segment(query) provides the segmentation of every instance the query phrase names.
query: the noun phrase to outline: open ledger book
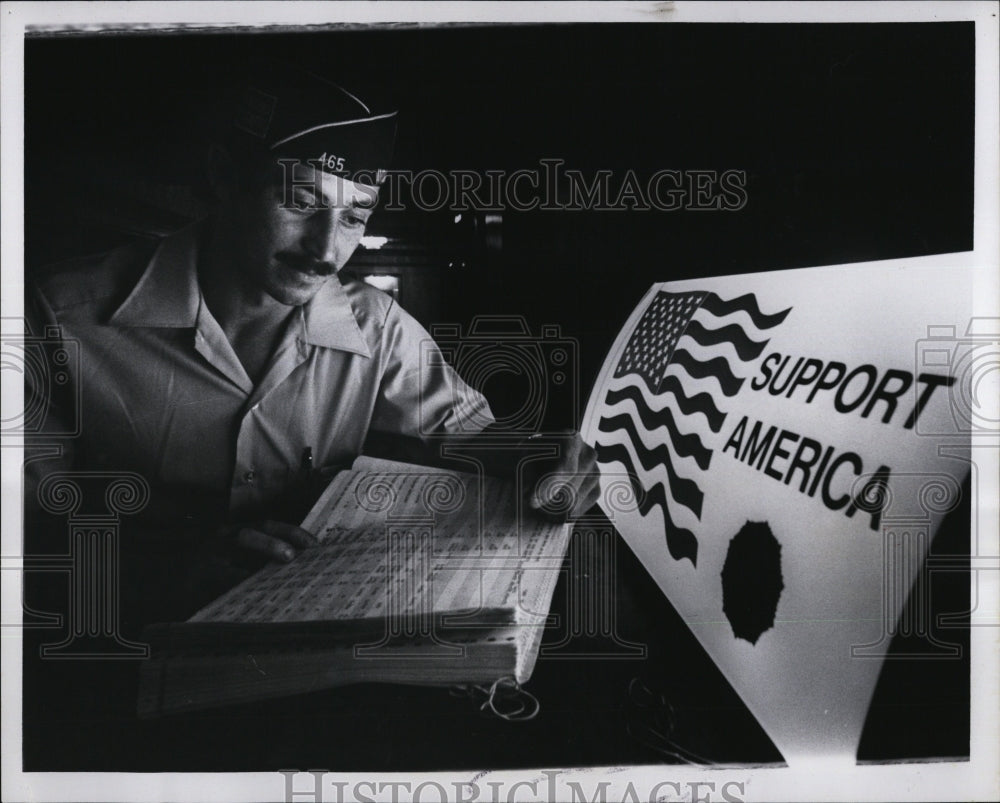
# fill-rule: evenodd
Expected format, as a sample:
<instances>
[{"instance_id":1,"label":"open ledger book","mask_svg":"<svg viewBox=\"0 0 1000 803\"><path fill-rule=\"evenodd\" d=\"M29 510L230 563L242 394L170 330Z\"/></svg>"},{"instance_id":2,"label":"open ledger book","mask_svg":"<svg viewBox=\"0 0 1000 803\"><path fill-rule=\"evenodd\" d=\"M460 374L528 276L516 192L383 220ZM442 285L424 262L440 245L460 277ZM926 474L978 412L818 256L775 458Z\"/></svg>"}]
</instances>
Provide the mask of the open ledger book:
<instances>
[{"instance_id":1,"label":"open ledger book","mask_svg":"<svg viewBox=\"0 0 1000 803\"><path fill-rule=\"evenodd\" d=\"M153 656L142 666L138 704L140 717L287 695L358 682L390 682L425 685L483 684L508 676L523 684L531 675L569 537L570 525L549 522L528 511L521 515L513 483L500 479L363 457L335 477L302 525L320 541L289 563L269 565L198 612L186 623L159 625L146 629Z\"/></svg>"}]
</instances>

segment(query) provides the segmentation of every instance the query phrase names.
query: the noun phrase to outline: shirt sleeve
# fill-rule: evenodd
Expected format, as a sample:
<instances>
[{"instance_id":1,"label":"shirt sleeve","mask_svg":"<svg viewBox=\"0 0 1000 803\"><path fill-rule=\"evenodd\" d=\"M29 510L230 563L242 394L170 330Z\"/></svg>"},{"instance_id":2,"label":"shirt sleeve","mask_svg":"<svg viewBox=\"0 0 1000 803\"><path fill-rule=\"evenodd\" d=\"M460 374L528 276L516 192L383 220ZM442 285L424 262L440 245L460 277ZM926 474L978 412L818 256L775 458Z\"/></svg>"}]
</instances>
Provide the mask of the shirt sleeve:
<instances>
[{"instance_id":1,"label":"shirt sleeve","mask_svg":"<svg viewBox=\"0 0 1000 803\"><path fill-rule=\"evenodd\" d=\"M411 316L394 302L387 314L382 336L384 366L380 389L373 413L371 428L377 431L420 438L443 434L475 434L495 422L487 400L479 392L467 385L447 361L444 355L429 333Z\"/></svg>"}]
</instances>

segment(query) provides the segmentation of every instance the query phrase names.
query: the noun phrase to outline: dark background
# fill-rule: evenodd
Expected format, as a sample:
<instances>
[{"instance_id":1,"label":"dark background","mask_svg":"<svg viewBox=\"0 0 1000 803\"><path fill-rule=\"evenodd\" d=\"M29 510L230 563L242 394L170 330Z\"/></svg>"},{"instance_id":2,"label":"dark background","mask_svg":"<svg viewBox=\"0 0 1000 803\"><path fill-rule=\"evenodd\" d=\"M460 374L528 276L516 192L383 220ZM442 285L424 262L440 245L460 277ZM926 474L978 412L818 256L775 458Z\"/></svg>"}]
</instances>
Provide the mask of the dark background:
<instances>
[{"instance_id":1,"label":"dark background","mask_svg":"<svg viewBox=\"0 0 1000 803\"><path fill-rule=\"evenodd\" d=\"M565 388L549 397L545 424L573 427L604 356L628 314L653 281L954 252L972 249L974 85L973 23L936 24L592 25L401 28L286 34L29 38L25 48L26 270L140 237L161 236L206 211L194 194L221 91L238 79L248 60L265 55L290 60L331 76L379 109L400 109L395 168L538 169L540 158L562 158L570 169L650 172L664 168L746 170L748 203L741 211L505 212L487 234L483 215L409 212L377 214L368 233L392 238L386 249L355 255L356 271L399 276L402 302L426 325L457 324L467 333L476 314L521 316L533 336L549 324L576 341L580 365L567 402ZM679 706L674 738L709 758L739 762L780 760L767 739L630 553L623 549L621 606L630 639L654 645L644 664L540 661L533 682L548 716L514 734L507 723L470 724L467 708L435 690L337 690L277 704L138 726L128 720L132 688L126 679L117 714L87 709L69 721L51 691L71 683L84 690L97 667L43 665L25 673L25 769L262 769L295 766L404 769L677 761L629 728L632 678L640 676ZM964 643L963 661L887 661L858 756L863 759L968 755L968 634L952 631L941 638ZM968 554L967 510L944 526L935 549ZM519 406L519 376L508 376L483 388L499 412ZM968 577L940 579L943 611L967 608ZM28 656L44 636L28 635Z\"/></svg>"},{"instance_id":2,"label":"dark background","mask_svg":"<svg viewBox=\"0 0 1000 803\"><path fill-rule=\"evenodd\" d=\"M972 249L974 55L972 22L939 24L635 25L498 26L232 36L147 36L28 40L26 50L27 265L32 266L114 245L125 237L163 234L202 211L188 189L200 176L206 139L224 87L238 81L249 59L269 56L307 66L335 78L379 110L400 109L395 169L539 169L540 158L563 158L566 168L614 170L613 188L631 167L640 175L662 169L745 170L748 202L741 211L505 212L500 227L501 247L488 249L472 215L456 226L453 212L377 213L369 233L393 236L389 249L355 255L356 266L403 274L403 303L424 323L468 323L472 314L523 315L534 335L547 323L580 342L580 395L585 396L621 323L653 281L961 251Z\"/></svg>"}]
</instances>

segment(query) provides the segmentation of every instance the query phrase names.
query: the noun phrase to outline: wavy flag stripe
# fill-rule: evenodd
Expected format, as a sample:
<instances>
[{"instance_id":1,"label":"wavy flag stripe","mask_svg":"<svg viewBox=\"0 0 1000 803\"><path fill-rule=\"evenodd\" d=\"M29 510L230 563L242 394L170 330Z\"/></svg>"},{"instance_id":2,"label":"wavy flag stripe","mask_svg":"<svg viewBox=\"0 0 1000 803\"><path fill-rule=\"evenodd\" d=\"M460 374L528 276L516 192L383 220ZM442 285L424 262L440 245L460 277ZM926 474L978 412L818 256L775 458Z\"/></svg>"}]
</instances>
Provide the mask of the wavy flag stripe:
<instances>
[{"instance_id":1,"label":"wavy flag stripe","mask_svg":"<svg viewBox=\"0 0 1000 803\"><path fill-rule=\"evenodd\" d=\"M596 448L597 461L601 463L620 462L626 467L632 487L637 499L641 500L638 506L639 513L644 517L655 507L659 507L663 518L665 538L668 550L674 560L689 559L695 568L697 564L698 542L694 534L688 529L677 527L670 517L663 485L655 482L647 491L638 482L634 465L627 450L619 445L615 447L598 444Z\"/></svg>"},{"instance_id":2,"label":"wavy flag stripe","mask_svg":"<svg viewBox=\"0 0 1000 803\"><path fill-rule=\"evenodd\" d=\"M619 461L628 468L644 517L652 506L661 506L668 549L675 561L687 557L696 565L698 542L693 532L677 528L669 517L668 498L692 511L700 520L705 500L699 481L711 465L713 434L718 434L728 413L726 400L736 396L771 339L762 333L781 324L793 308L764 314L754 294L745 294L729 301L710 291L671 292L660 289L648 303L630 335L613 374L604 401L605 412L597 424L596 447L599 462ZM656 466L662 466L667 474L667 483L651 480L648 488L640 484L634 461L642 465L647 477ZM697 477L679 477L670 457L694 459ZM700 349L729 344L720 357L699 358ZM719 390L692 387L696 380L715 378ZM676 412L661 405L658 399L669 394L674 397ZM627 399L633 404L615 413L606 409ZM622 432L628 440L628 446L611 437ZM677 365L680 371L667 373L670 365ZM637 383L644 382L648 396Z\"/></svg>"},{"instance_id":3,"label":"wavy flag stripe","mask_svg":"<svg viewBox=\"0 0 1000 803\"><path fill-rule=\"evenodd\" d=\"M742 311L747 313L755 326L761 330L773 328L783 322L791 311L790 307L780 312L768 315L762 313L753 294L746 294L730 301L723 300L715 292L708 292L702 303L702 308L718 317L723 317Z\"/></svg>"},{"instance_id":4,"label":"wavy flag stripe","mask_svg":"<svg viewBox=\"0 0 1000 803\"><path fill-rule=\"evenodd\" d=\"M662 466L666 471L672 496L677 503L689 509L696 517L700 518L703 501L703 493L696 482L681 477L676 474L669 457L669 450L665 444L661 444L651 450L642 445L633 424L629 421L623 428L628 434L640 463L646 472L651 472L657 465ZM619 443L601 444L613 458L618 459L621 453L628 454L627 448ZM603 420L601 426L605 425Z\"/></svg>"},{"instance_id":5,"label":"wavy flag stripe","mask_svg":"<svg viewBox=\"0 0 1000 803\"><path fill-rule=\"evenodd\" d=\"M727 416L716 405L712 396L706 392L697 393L691 396L686 395L679 379L674 374L664 378L660 387L661 393L668 393L672 395L681 411L686 415L692 415L698 412L704 414L710 430L714 433L719 432Z\"/></svg>"},{"instance_id":6,"label":"wavy flag stripe","mask_svg":"<svg viewBox=\"0 0 1000 803\"><path fill-rule=\"evenodd\" d=\"M662 386L659 380L651 379L647 373L630 372L623 375L636 376L642 380L650 394L654 397L660 395L663 391Z\"/></svg>"},{"instance_id":7,"label":"wavy flag stripe","mask_svg":"<svg viewBox=\"0 0 1000 803\"><path fill-rule=\"evenodd\" d=\"M675 375L667 375L659 387L660 395L670 394L674 399L683 416L691 416L699 412L705 416L709 429L714 433L719 432L727 415L720 411L711 395L705 391L690 396L686 394L680 381ZM632 384L622 387L609 389L605 399L605 405L612 406L618 404L625 400L632 400L640 410L648 406L638 387Z\"/></svg>"},{"instance_id":8,"label":"wavy flag stripe","mask_svg":"<svg viewBox=\"0 0 1000 803\"><path fill-rule=\"evenodd\" d=\"M690 337L698 344L704 346L710 346L727 343L733 346L741 360L745 362L757 359L770 340L758 342L749 338L743 328L736 324L732 324L716 329L707 328L699 321L695 319L690 322L684 334Z\"/></svg>"},{"instance_id":9,"label":"wavy flag stripe","mask_svg":"<svg viewBox=\"0 0 1000 803\"><path fill-rule=\"evenodd\" d=\"M704 361L699 360L694 357L685 349L676 349L673 355L672 364L676 364L683 368L692 378L699 379L709 377L714 377L719 381L722 392L726 397L731 397L737 394L744 383L744 379L735 377L727 361L723 356Z\"/></svg>"},{"instance_id":10,"label":"wavy flag stripe","mask_svg":"<svg viewBox=\"0 0 1000 803\"><path fill-rule=\"evenodd\" d=\"M697 393L690 396L686 394L679 379L673 375L667 375L659 387L661 395L670 394L675 400L677 406L684 416L691 416L699 412L705 416L709 429L714 433L719 432L727 414L720 411L710 394L706 392ZM604 403L609 406L615 405L627 399L632 400L638 408L647 407L646 402L637 386L629 385L623 387L609 389Z\"/></svg>"},{"instance_id":11,"label":"wavy flag stripe","mask_svg":"<svg viewBox=\"0 0 1000 803\"><path fill-rule=\"evenodd\" d=\"M703 471L709 468L713 451L705 447L698 433L683 434L679 431L669 408L664 408L655 412L642 404L636 404L638 417L644 429L651 433L662 427L666 428L671 442L677 455L681 457L692 457ZM599 430L605 432L613 432L622 428L632 436L638 437L632 418L629 414L622 414L602 419L599 423Z\"/></svg>"}]
</instances>

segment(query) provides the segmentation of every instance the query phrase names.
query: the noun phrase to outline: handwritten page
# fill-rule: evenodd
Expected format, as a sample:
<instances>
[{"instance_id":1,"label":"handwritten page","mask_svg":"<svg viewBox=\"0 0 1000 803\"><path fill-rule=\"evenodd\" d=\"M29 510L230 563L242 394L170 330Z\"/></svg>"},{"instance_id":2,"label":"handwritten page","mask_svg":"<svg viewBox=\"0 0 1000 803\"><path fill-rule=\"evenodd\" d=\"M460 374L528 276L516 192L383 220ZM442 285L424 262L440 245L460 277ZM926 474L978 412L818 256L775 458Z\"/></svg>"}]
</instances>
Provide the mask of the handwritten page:
<instances>
[{"instance_id":1,"label":"handwritten page","mask_svg":"<svg viewBox=\"0 0 1000 803\"><path fill-rule=\"evenodd\" d=\"M305 550L291 563L270 565L196 614L191 622L260 623L407 619L451 614L446 624L538 623L546 614L569 538L570 526L545 521L529 510L522 512L512 483L499 479L362 457L353 468L337 475L302 525L319 539L319 545Z\"/></svg>"}]
</instances>

